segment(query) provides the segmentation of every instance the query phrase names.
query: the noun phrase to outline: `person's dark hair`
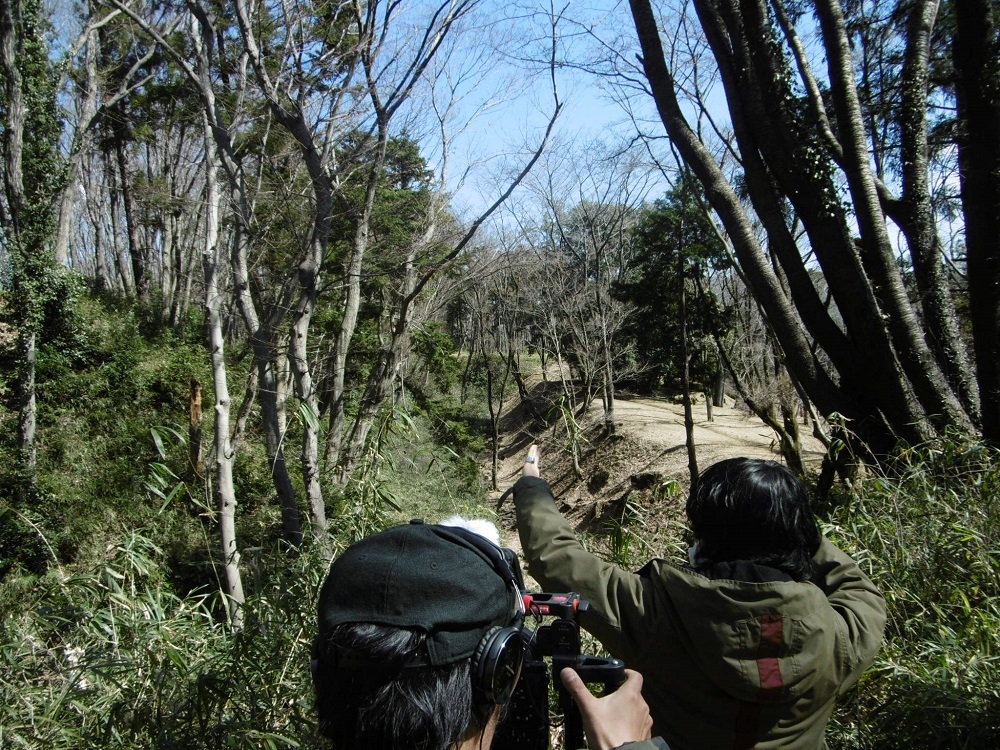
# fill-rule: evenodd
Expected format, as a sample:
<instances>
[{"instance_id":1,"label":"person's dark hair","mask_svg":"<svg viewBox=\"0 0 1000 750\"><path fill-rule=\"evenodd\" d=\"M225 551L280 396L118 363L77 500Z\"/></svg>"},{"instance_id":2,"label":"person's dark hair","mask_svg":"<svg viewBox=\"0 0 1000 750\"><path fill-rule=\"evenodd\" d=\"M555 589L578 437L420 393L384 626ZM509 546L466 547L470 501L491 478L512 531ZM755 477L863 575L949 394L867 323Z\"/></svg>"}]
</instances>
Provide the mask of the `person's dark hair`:
<instances>
[{"instance_id":1,"label":"person's dark hair","mask_svg":"<svg viewBox=\"0 0 1000 750\"><path fill-rule=\"evenodd\" d=\"M711 563L744 560L781 570L796 580L808 580L813 574L812 558L820 544L820 533L803 484L789 469L773 461L745 458L722 460L706 469L692 488L687 501L687 513L691 528L698 541L698 557Z\"/></svg>"},{"instance_id":2,"label":"person's dark hair","mask_svg":"<svg viewBox=\"0 0 1000 750\"><path fill-rule=\"evenodd\" d=\"M415 748L421 750L448 750L469 733L483 731L494 707L476 700L471 683L469 657L444 666L399 667L406 658L423 647L426 635L416 630L366 623L347 623L335 627L314 645L313 677L320 731L339 750L396 750L400 748ZM371 664L386 664L386 670L335 667L331 643L349 649Z\"/></svg>"}]
</instances>

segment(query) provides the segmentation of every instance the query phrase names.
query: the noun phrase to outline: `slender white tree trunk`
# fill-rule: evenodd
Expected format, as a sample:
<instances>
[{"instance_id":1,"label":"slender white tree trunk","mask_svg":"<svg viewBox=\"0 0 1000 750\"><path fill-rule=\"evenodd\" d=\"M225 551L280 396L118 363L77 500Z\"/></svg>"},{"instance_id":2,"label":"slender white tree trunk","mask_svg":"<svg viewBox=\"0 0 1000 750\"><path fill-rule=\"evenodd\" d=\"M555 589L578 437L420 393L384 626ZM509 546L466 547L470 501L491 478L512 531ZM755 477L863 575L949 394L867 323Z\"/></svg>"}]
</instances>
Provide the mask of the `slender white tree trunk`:
<instances>
[{"instance_id":1,"label":"slender white tree trunk","mask_svg":"<svg viewBox=\"0 0 1000 750\"><path fill-rule=\"evenodd\" d=\"M223 300L218 286L218 267L220 254L218 249L219 217L218 158L207 117L205 126L206 198L206 226L203 259L205 282L205 305L208 324L208 343L212 368L215 398L214 411L216 476L225 585L232 628L239 630L243 627L245 599L239 566L240 557L235 532L235 518L237 502L233 481L233 464L235 456L230 439L230 400L224 352L224 335L222 321Z\"/></svg>"},{"instance_id":2,"label":"slender white tree trunk","mask_svg":"<svg viewBox=\"0 0 1000 750\"><path fill-rule=\"evenodd\" d=\"M35 374L36 354L36 335L34 330L26 330L22 333L20 345L20 365L21 371L19 379L20 391L19 444L21 467L26 477L33 485L37 459L37 449L35 443L37 402L36 401Z\"/></svg>"},{"instance_id":3,"label":"slender white tree trunk","mask_svg":"<svg viewBox=\"0 0 1000 750\"><path fill-rule=\"evenodd\" d=\"M310 510L312 530L317 543L324 549L328 546L328 526L325 511L325 503L320 483L319 444L319 401L310 366L307 344L310 322L317 303L321 249L314 246L312 256L300 266L300 299L293 318L289 359L295 381L296 394L299 398L303 432L302 440L301 461L306 497Z\"/></svg>"}]
</instances>

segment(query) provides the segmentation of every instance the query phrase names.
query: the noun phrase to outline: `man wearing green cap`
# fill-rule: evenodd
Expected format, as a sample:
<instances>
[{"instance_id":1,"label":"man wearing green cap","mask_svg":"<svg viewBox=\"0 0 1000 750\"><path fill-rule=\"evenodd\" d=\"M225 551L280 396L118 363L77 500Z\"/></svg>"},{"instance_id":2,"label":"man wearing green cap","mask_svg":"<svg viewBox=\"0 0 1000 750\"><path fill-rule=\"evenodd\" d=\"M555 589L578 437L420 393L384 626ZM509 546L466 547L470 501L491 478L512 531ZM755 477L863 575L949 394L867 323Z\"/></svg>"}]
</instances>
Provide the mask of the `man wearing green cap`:
<instances>
[{"instance_id":1,"label":"man wearing green cap","mask_svg":"<svg viewBox=\"0 0 1000 750\"><path fill-rule=\"evenodd\" d=\"M521 634L524 612L520 572L513 554L466 528L416 521L382 531L351 546L334 561L319 596L318 631L313 648L312 664L320 731L340 750L489 750L503 708L511 697L520 675L523 645ZM650 740L650 713L640 694L642 677L626 669L626 681L613 695L595 699L572 669L564 669L560 678L577 702L591 750L666 748L660 740Z\"/></svg>"}]
</instances>

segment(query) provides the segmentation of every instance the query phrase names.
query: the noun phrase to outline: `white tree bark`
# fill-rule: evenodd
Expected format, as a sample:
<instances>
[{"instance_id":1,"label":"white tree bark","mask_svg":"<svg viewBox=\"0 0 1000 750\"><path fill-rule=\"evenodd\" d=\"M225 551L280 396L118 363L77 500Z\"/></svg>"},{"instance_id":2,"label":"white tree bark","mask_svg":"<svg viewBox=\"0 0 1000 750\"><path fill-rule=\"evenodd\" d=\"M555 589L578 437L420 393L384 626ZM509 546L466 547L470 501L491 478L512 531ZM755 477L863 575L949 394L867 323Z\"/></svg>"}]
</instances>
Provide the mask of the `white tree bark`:
<instances>
[{"instance_id":1,"label":"white tree bark","mask_svg":"<svg viewBox=\"0 0 1000 750\"><path fill-rule=\"evenodd\" d=\"M206 113L204 119L205 135L205 204L206 208L203 264L205 283L205 307L208 326L208 344L212 369L214 393L214 450L219 513L219 524L225 583L231 625L236 631L243 628L245 598L239 565L240 556L235 527L237 500L233 480L233 467L235 452L231 444L230 425L231 400L229 396L222 321L223 297L219 287L219 220L221 197L218 182L219 158L210 120ZM196 46L200 46L201 39L195 27L194 39Z\"/></svg>"}]
</instances>

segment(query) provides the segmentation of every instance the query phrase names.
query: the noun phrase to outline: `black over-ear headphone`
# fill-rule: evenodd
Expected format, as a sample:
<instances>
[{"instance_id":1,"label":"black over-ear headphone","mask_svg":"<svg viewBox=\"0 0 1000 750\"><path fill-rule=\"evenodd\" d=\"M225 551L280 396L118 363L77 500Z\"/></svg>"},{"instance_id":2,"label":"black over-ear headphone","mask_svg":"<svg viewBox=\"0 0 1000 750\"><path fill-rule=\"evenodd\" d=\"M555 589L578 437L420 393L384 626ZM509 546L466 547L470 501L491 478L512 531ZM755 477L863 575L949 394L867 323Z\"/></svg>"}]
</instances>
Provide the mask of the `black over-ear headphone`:
<instances>
[{"instance_id":1,"label":"black over-ear headphone","mask_svg":"<svg viewBox=\"0 0 1000 750\"><path fill-rule=\"evenodd\" d=\"M522 635L524 608L522 595L523 579L514 552L499 547L478 534L460 527L442 527L466 544L480 552L489 560L494 570L507 584L513 596L511 623L505 626L494 626L481 639L471 657L470 674L474 691L487 702L498 705L504 705L508 702L516 687L520 675L524 652Z\"/></svg>"}]
</instances>

